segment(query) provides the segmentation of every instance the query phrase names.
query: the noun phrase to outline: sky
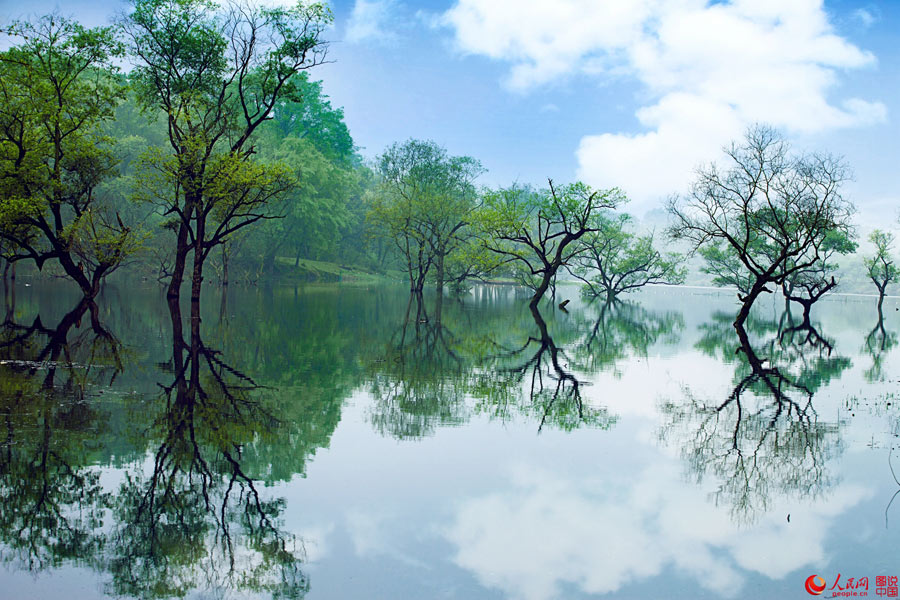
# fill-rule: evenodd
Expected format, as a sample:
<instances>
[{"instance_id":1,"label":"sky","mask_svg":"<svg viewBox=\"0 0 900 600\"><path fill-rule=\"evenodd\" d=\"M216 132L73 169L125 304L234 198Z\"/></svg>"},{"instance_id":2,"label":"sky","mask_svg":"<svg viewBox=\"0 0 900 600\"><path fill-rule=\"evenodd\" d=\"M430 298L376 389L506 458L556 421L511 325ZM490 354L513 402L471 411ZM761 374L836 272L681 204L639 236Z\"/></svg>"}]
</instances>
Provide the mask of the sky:
<instances>
[{"instance_id":1,"label":"sky","mask_svg":"<svg viewBox=\"0 0 900 600\"><path fill-rule=\"evenodd\" d=\"M389 144L411 138L435 140L453 154L477 157L489 171L481 178L484 185L584 181L599 188L621 187L631 199L629 211L639 216L659 208L669 195L686 191L698 166L721 158L721 148L757 122L776 126L798 151L822 151L845 157L855 175L845 191L858 208L862 227L897 227L900 205L897 170L900 153L900 1L867 2L800 0L434 0L422 3L393 0L335 0L329 64L314 68L312 76L321 79L334 105L342 106L352 134L365 157L374 158ZM127 3L109 0L0 0L0 21L38 15L55 10L94 26L127 9Z\"/></svg>"}]
</instances>

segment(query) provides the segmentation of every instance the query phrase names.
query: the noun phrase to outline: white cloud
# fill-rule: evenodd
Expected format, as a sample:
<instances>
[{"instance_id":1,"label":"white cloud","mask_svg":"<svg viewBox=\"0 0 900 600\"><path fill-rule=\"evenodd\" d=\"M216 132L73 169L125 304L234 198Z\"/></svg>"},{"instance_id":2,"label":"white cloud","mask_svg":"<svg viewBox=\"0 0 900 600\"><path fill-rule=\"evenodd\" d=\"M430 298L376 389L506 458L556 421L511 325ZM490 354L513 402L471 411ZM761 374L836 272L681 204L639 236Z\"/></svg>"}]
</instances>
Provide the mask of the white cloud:
<instances>
[{"instance_id":1,"label":"white cloud","mask_svg":"<svg viewBox=\"0 0 900 600\"><path fill-rule=\"evenodd\" d=\"M347 24L345 37L346 41L353 43L368 42L389 42L396 39L396 35L390 28L391 15L395 5L394 0L357 0Z\"/></svg>"},{"instance_id":2,"label":"white cloud","mask_svg":"<svg viewBox=\"0 0 900 600\"><path fill-rule=\"evenodd\" d=\"M672 566L701 586L723 596L739 597L747 579L756 574L779 580L800 569L821 563L826 555L826 539L830 526L840 515L866 497L868 492L855 485L840 486L829 498L811 501L802 515L797 515L788 523L784 517L792 507L786 499L775 501L762 521L749 531L732 521L726 508L709 505L707 490L684 484L673 464L655 464L645 468L620 481L563 478L560 474L521 465L513 475L511 488L467 500L460 505L455 520L444 534L456 548L454 563L473 572L480 582L518 600L545 600L562 596L565 585L573 585L588 595L614 593L632 583L659 575Z\"/></svg>"},{"instance_id":3,"label":"white cloud","mask_svg":"<svg viewBox=\"0 0 900 600\"><path fill-rule=\"evenodd\" d=\"M874 12L865 8L859 8L853 12L852 17L864 27L867 28L873 25L878 19L878 18Z\"/></svg>"},{"instance_id":4,"label":"white cloud","mask_svg":"<svg viewBox=\"0 0 900 600\"><path fill-rule=\"evenodd\" d=\"M880 122L887 118L884 104L851 97L835 101L831 98L841 71L873 65L876 58L833 32L821 0L737 0L714 4L701 0L638 0L634 2L579 0L547 0L524 3L513 0L461 0L442 16L443 24L453 28L460 50L512 63L506 85L519 92L578 74L632 78L642 84L644 103L635 113L643 131L607 133L584 136L577 151L580 178L600 186L619 185L642 207L664 195L684 189L698 164L715 158L720 148L752 122L768 122L790 133L813 133Z\"/></svg>"},{"instance_id":5,"label":"white cloud","mask_svg":"<svg viewBox=\"0 0 900 600\"><path fill-rule=\"evenodd\" d=\"M440 22L455 29L459 47L464 51L514 63L509 83L511 87L522 90L537 84L546 83L581 67L586 61L627 46L639 35L642 25L651 15L652 0L597 2L593 0L548 0L525 2L517 0L461 0L444 15Z\"/></svg>"}]
</instances>

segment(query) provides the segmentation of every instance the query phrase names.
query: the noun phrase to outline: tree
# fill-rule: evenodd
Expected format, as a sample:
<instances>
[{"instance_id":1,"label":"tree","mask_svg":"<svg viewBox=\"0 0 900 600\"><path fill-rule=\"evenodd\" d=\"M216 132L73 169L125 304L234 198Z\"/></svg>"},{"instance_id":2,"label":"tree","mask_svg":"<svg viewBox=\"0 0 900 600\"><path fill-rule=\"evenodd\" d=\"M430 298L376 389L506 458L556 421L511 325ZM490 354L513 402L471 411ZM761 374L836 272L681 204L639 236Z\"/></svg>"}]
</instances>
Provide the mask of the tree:
<instances>
[{"instance_id":1,"label":"tree","mask_svg":"<svg viewBox=\"0 0 900 600\"><path fill-rule=\"evenodd\" d=\"M891 233L876 229L870 234L869 239L875 246L875 254L864 259L868 277L872 280L879 292L879 296L877 305L879 317L881 320L883 301L887 286L896 280L900 271L890 256L894 246L895 236Z\"/></svg>"},{"instance_id":2,"label":"tree","mask_svg":"<svg viewBox=\"0 0 900 600\"><path fill-rule=\"evenodd\" d=\"M689 241L695 248L717 247L731 255L727 264L740 264L739 278L746 274L749 287L746 294L739 294L742 305L735 322L736 327L745 321L754 302L762 292L772 292L768 285L779 286L794 275L808 270L821 261L831 235L840 233L852 238L853 227L850 220L854 207L841 195L841 185L849 178L848 169L840 159L823 154L791 155L787 144L775 130L765 126L756 126L749 129L742 144L733 143L724 150L730 164L724 171L714 164L701 168L688 196L671 198L667 207L676 222L668 229L672 239Z\"/></svg>"},{"instance_id":3,"label":"tree","mask_svg":"<svg viewBox=\"0 0 900 600\"><path fill-rule=\"evenodd\" d=\"M483 207L478 211L477 224L480 238L484 247L503 258L504 262L518 265L529 275L535 277L536 285L530 304L536 306L553 281L560 267L569 265L585 248L576 243L585 235L599 230L598 214L605 209L613 209L625 202L625 195L619 189L595 190L580 182L558 187L551 180L546 190L536 191L526 187L515 186L486 193L483 198Z\"/></svg>"},{"instance_id":4,"label":"tree","mask_svg":"<svg viewBox=\"0 0 900 600\"><path fill-rule=\"evenodd\" d=\"M434 265L437 291L442 291L446 275L446 259L469 239L468 221L477 203L474 180L485 171L480 162L468 156L449 156L445 150L434 142L410 139L402 144L393 144L378 158L378 172L380 179L370 216L396 244L405 262L410 281L411 291L421 292L428 272Z\"/></svg>"},{"instance_id":5,"label":"tree","mask_svg":"<svg viewBox=\"0 0 900 600\"><path fill-rule=\"evenodd\" d=\"M489 251L473 236L468 238L453 254L449 256L445 266L446 272L446 279L450 284L452 289L458 292L466 290L472 280L482 281L498 268L502 259L496 254Z\"/></svg>"},{"instance_id":6,"label":"tree","mask_svg":"<svg viewBox=\"0 0 900 600\"><path fill-rule=\"evenodd\" d=\"M193 252L191 298L199 299L203 265L211 250L240 229L270 217L263 209L268 202L291 188L284 168L254 161L254 136L260 126L272 117L277 103L285 98L298 99L296 74L324 62L328 44L321 37L333 18L329 9L320 3L298 3L294 8L263 8L230 1L224 8L208 0L133 0L134 10L122 23L135 65L132 77L147 110L165 113L170 154L152 156L150 162L164 188L153 195L165 214L177 217L176 248L167 296L178 298L189 252Z\"/></svg>"},{"instance_id":7,"label":"tree","mask_svg":"<svg viewBox=\"0 0 900 600\"><path fill-rule=\"evenodd\" d=\"M836 254L849 254L855 251L857 246L850 233L843 231L833 231L826 234L820 249L820 258L806 269L795 272L784 280L782 284L782 290L787 302L793 301L800 304L803 309L803 325L809 325L811 306L827 293L837 287L838 281L834 276L837 266L832 259Z\"/></svg>"},{"instance_id":8,"label":"tree","mask_svg":"<svg viewBox=\"0 0 900 600\"><path fill-rule=\"evenodd\" d=\"M632 219L627 213L616 216L601 214L597 220L598 230L585 234L580 243L584 249L568 269L571 274L585 283L584 292L590 296L605 296L608 301L613 301L619 295L653 283L679 284L684 282L687 269L682 264L683 258L675 253L663 254L654 247L654 233L640 236L626 230Z\"/></svg>"},{"instance_id":9,"label":"tree","mask_svg":"<svg viewBox=\"0 0 900 600\"><path fill-rule=\"evenodd\" d=\"M0 233L0 246L7 261L32 260L40 270L47 261L57 261L68 277L74 280L87 298L97 295L103 278L118 267L140 245L140 237L113 211L107 210L96 192L99 185L116 174L116 161L111 148L111 140L102 134L101 125L112 118L116 106L124 98L123 88L113 74L113 61L123 53L111 28L86 29L76 22L51 14L34 23L15 22L2 32L23 42L0 54Z\"/></svg>"},{"instance_id":10,"label":"tree","mask_svg":"<svg viewBox=\"0 0 900 600\"><path fill-rule=\"evenodd\" d=\"M368 170L363 164L344 121L342 110L333 108L321 88L321 82L309 82L305 72L295 77L300 102L285 98L280 101L273 112L273 119L260 128L260 158L292 165L297 185L269 210L285 218L269 220L260 227L255 228L248 243L242 244L244 257L255 263L261 257L263 271L272 275L276 270L276 257L283 253L293 257L296 268L301 257L328 260L336 256L347 230L361 227L364 218L351 207L359 202Z\"/></svg>"}]
</instances>

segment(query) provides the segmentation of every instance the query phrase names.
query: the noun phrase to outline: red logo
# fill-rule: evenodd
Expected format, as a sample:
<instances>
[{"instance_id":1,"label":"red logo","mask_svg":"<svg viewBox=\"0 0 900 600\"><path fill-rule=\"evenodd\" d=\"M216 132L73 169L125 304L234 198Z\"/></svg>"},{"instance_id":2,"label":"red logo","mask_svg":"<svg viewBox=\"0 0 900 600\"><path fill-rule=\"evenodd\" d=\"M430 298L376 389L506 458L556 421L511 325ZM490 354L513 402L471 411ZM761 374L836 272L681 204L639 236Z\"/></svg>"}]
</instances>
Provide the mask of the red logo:
<instances>
[{"instance_id":1,"label":"red logo","mask_svg":"<svg viewBox=\"0 0 900 600\"><path fill-rule=\"evenodd\" d=\"M808 593L812 595L821 595L825 589L826 585L825 579L816 575L812 575L806 579L805 588Z\"/></svg>"}]
</instances>

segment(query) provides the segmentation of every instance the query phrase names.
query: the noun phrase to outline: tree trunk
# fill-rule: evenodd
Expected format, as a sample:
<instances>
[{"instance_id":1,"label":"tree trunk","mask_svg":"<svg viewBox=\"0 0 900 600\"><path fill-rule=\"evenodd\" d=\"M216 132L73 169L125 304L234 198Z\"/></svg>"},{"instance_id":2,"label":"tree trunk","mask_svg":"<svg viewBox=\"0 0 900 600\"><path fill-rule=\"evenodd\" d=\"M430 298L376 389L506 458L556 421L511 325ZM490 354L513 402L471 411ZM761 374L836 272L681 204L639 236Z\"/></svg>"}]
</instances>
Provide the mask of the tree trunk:
<instances>
[{"instance_id":1,"label":"tree trunk","mask_svg":"<svg viewBox=\"0 0 900 600\"><path fill-rule=\"evenodd\" d=\"M229 283L228 264L228 254L226 248L226 244L222 244L222 262L223 266L222 283L222 287L228 287Z\"/></svg>"},{"instance_id":2,"label":"tree trunk","mask_svg":"<svg viewBox=\"0 0 900 600\"><path fill-rule=\"evenodd\" d=\"M195 248L194 255L191 283L191 302L199 302L203 278L202 274L203 268L203 253L199 248ZM199 245L199 238L198 236L198 247Z\"/></svg>"},{"instance_id":3,"label":"tree trunk","mask_svg":"<svg viewBox=\"0 0 900 600\"><path fill-rule=\"evenodd\" d=\"M806 301L802 301L801 304L803 308L803 325L808 326L811 324L811 308L815 300L808 300Z\"/></svg>"},{"instance_id":4,"label":"tree trunk","mask_svg":"<svg viewBox=\"0 0 900 600\"><path fill-rule=\"evenodd\" d=\"M529 303L529 305L533 311L550 286L558 271L559 265L551 262L546 268L541 282L535 290L535 292Z\"/></svg>"},{"instance_id":5,"label":"tree trunk","mask_svg":"<svg viewBox=\"0 0 900 600\"><path fill-rule=\"evenodd\" d=\"M442 291L439 291L436 297L434 315L435 313L435 322L440 326L442 319L442 315L443 295Z\"/></svg>"},{"instance_id":6,"label":"tree trunk","mask_svg":"<svg viewBox=\"0 0 900 600\"><path fill-rule=\"evenodd\" d=\"M108 268L107 266L101 265L93 273L91 284L91 293L89 298L93 299L98 295L102 285L103 279L107 272Z\"/></svg>"},{"instance_id":7,"label":"tree trunk","mask_svg":"<svg viewBox=\"0 0 900 600\"><path fill-rule=\"evenodd\" d=\"M444 267L444 262L445 256L443 252L441 252L436 255L436 290L438 294L442 294L443 292L445 274Z\"/></svg>"},{"instance_id":8,"label":"tree trunk","mask_svg":"<svg viewBox=\"0 0 900 600\"><path fill-rule=\"evenodd\" d=\"M743 304L733 324L736 329L743 330L744 323L748 317L753 304L765 288L765 281L761 280L757 280L751 288L747 295L742 300Z\"/></svg>"},{"instance_id":9,"label":"tree trunk","mask_svg":"<svg viewBox=\"0 0 900 600\"><path fill-rule=\"evenodd\" d=\"M76 265L70 254L66 250L60 253L58 260L63 269L68 276L72 278L81 289L85 298L93 298L96 294L99 288L95 289L91 281L84 272L83 263Z\"/></svg>"},{"instance_id":10,"label":"tree trunk","mask_svg":"<svg viewBox=\"0 0 900 600\"><path fill-rule=\"evenodd\" d=\"M187 258L189 250L187 224L180 223L176 241L176 246L174 262L167 293L167 298L179 298L181 287L183 281Z\"/></svg>"}]
</instances>

